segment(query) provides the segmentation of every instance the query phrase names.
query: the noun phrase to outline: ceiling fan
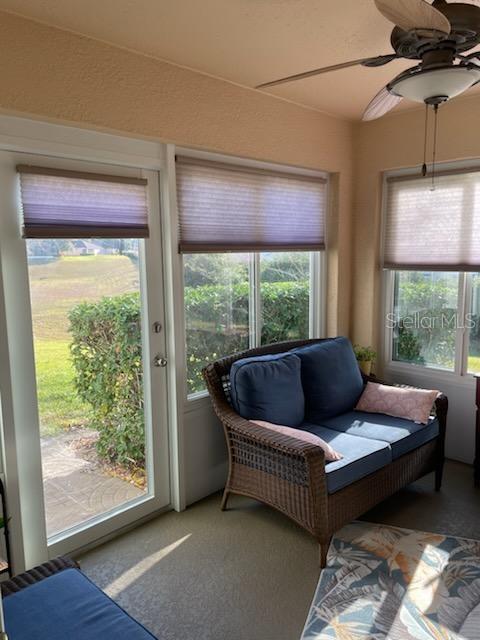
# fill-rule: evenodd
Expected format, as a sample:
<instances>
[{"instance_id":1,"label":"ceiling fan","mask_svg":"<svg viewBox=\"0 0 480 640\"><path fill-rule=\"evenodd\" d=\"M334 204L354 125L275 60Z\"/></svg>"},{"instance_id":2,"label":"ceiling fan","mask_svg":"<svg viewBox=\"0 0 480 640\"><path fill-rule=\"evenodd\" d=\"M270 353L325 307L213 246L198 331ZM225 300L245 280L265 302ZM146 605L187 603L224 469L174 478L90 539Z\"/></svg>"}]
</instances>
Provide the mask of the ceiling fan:
<instances>
[{"instance_id":1,"label":"ceiling fan","mask_svg":"<svg viewBox=\"0 0 480 640\"><path fill-rule=\"evenodd\" d=\"M372 120L382 116L392 109L404 98L425 104L437 109L440 104L464 92L480 81L480 52L464 54L480 43L480 7L472 4L435 0L430 4L424 0L374 0L376 6L382 15L395 25L391 35L391 44L395 52L375 57L355 60L327 67L315 69L262 84L255 88L261 89L354 66L379 67L401 58L421 61L420 63L399 74L384 87L371 101L364 112L363 120Z\"/></svg>"}]
</instances>

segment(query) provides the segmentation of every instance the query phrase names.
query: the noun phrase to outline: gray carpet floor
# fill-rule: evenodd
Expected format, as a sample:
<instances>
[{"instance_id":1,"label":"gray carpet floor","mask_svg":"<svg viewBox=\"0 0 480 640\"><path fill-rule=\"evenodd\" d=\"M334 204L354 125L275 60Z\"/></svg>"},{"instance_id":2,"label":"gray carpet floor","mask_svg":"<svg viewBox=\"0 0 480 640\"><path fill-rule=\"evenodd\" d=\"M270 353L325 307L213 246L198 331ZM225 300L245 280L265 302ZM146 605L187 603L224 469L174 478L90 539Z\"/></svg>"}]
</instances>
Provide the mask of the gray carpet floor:
<instances>
[{"instance_id":1,"label":"gray carpet floor","mask_svg":"<svg viewBox=\"0 0 480 640\"><path fill-rule=\"evenodd\" d=\"M182 513L171 512L81 556L79 561L86 574L130 613L162 640L299 640L319 576L318 549L314 540L296 525L272 509L241 497L232 497L229 511L221 512L219 508L221 495L216 494L192 506ZM465 537L480 538L480 491L473 488L472 468L455 462L447 462L442 492L433 492L433 476L428 476L384 502L361 518L368 521Z\"/></svg>"}]
</instances>

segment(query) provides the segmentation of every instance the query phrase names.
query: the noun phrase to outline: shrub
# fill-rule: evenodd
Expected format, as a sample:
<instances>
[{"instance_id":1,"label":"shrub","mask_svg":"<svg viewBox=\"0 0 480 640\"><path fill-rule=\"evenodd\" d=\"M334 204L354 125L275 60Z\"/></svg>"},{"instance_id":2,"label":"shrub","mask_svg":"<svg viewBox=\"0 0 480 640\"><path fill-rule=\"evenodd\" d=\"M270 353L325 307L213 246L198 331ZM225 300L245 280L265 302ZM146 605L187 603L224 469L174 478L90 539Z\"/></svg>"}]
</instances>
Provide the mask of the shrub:
<instances>
[{"instance_id":1,"label":"shrub","mask_svg":"<svg viewBox=\"0 0 480 640\"><path fill-rule=\"evenodd\" d=\"M309 296L310 292L309 281L261 283L262 315L262 327L261 338L262 344L267 344L299 338L309 338Z\"/></svg>"},{"instance_id":2,"label":"shrub","mask_svg":"<svg viewBox=\"0 0 480 640\"><path fill-rule=\"evenodd\" d=\"M145 451L142 370L142 348L139 300L139 294L127 294L91 303L82 303L73 308L69 315L72 342L70 347L75 373L75 382L78 394L91 408L90 426L98 431L97 451L101 458L111 463L134 467L143 467L145 460Z\"/></svg>"},{"instance_id":3,"label":"shrub","mask_svg":"<svg viewBox=\"0 0 480 640\"><path fill-rule=\"evenodd\" d=\"M187 358L187 387L188 393L194 393L205 388L201 372L207 363L225 355L248 348L249 340L249 315L248 311L249 289L248 283L240 283L232 286L218 285L207 285L191 287L185 287L184 299L185 303Z\"/></svg>"},{"instance_id":4,"label":"shrub","mask_svg":"<svg viewBox=\"0 0 480 640\"><path fill-rule=\"evenodd\" d=\"M396 359L403 361L422 365L426 363L421 353L421 346L420 342L410 329L406 329L401 319L400 320L397 333L397 340L396 347L397 351L396 355Z\"/></svg>"}]
</instances>

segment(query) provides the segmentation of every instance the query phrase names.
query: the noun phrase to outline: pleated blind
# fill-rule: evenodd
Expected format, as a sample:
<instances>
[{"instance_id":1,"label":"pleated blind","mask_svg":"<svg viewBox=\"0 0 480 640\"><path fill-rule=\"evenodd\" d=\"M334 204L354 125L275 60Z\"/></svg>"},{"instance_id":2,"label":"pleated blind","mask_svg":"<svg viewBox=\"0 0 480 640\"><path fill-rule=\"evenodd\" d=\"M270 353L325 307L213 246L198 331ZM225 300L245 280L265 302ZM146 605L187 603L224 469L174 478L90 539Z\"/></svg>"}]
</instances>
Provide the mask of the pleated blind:
<instances>
[{"instance_id":1,"label":"pleated blind","mask_svg":"<svg viewBox=\"0 0 480 640\"><path fill-rule=\"evenodd\" d=\"M457 271L480 271L480 170L464 171L441 172L435 179L435 189L431 190L431 179L407 176L389 178L387 185L386 210L384 244L384 266L391 269Z\"/></svg>"},{"instance_id":2,"label":"pleated blind","mask_svg":"<svg viewBox=\"0 0 480 640\"><path fill-rule=\"evenodd\" d=\"M287 173L253 169L246 167L177 156L177 197L179 216L179 251L186 253L196 252L302 250L321 250L325 245L326 180Z\"/></svg>"},{"instance_id":3,"label":"pleated blind","mask_svg":"<svg viewBox=\"0 0 480 640\"><path fill-rule=\"evenodd\" d=\"M149 237L146 181L144 179L78 172L21 165L16 168L20 176L21 200L23 215L23 237L28 238L80 238L85 237L136 238Z\"/></svg>"}]
</instances>

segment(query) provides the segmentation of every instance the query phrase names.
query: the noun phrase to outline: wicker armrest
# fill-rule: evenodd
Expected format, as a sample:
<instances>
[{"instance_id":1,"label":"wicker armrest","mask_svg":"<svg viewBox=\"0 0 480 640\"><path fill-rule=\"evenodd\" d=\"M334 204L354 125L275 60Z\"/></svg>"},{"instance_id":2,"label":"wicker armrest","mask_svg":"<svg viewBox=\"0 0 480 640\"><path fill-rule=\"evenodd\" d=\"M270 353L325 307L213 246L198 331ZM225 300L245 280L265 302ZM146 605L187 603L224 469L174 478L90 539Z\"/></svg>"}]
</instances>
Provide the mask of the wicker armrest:
<instances>
[{"instance_id":1,"label":"wicker armrest","mask_svg":"<svg viewBox=\"0 0 480 640\"><path fill-rule=\"evenodd\" d=\"M238 415L226 398L218 376L216 374L214 365L210 364L202 371L216 415L227 429L249 438L260 445L270 447L291 455L295 455L307 458L314 457L324 458L324 453L321 448L303 441L254 424Z\"/></svg>"},{"instance_id":2,"label":"wicker armrest","mask_svg":"<svg viewBox=\"0 0 480 640\"><path fill-rule=\"evenodd\" d=\"M206 367L203 371L215 413L223 424L229 445L229 454L236 463L257 471L266 473L297 485L316 487L320 492L325 485L325 457L323 449L317 446L254 424L238 415L227 400L213 364Z\"/></svg>"},{"instance_id":3,"label":"wicker armrest","mask_svg":"<svg viewBox=\"0 0 480 640\"><path fill-rule=\"evenodd\" d=\"M71 568L79 569L79 564L70 558L66 557L57 557L38 566L1 583L1 593L3 597L13 594L31 585L41 581L63 570Z\"/></svg>"},{"instance_id":4,"label":"wicker armrest","mask_svg":"<svg viewBox=\"0 0 480 640\"><path fill-rule=\"evenodd\" d=\"M272 448L289 455L295 455L307 458L315 457L324 458L324 450L315 445L261 426L253 423L243 418L237 414L230 408L226 408L221 418L227 428L256 442L260 445Z\"/></svg>"},{"instance_id":5,"label":"wicker armrest","mask_svg":"<svg viewBox=\"0 0 480 640\"><path fill-rule=\"evenodd\" d=\"M326 493L325 454L321 447L260 426L242 418L229 407L224 407L221 418L230 443L230 454L237 465L241 465L253 471L262 472L286 482L291 487L306 487L319 497Z\"/></svg>"}]
</instances>

